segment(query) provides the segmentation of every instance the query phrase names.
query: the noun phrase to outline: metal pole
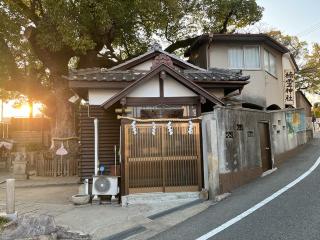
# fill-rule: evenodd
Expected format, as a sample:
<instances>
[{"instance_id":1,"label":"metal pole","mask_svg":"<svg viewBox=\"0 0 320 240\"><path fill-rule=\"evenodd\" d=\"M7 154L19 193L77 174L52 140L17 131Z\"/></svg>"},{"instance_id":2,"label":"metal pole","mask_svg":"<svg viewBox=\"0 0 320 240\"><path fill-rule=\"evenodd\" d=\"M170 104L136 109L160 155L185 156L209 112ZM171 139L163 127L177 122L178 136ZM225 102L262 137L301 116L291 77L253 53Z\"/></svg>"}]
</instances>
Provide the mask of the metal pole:
<instances>
[{"instance_id":1,"label":"metal pole","mask_svg":"<svg viewBox=\"0 0 320 240\"><path fill-rule=\"evenodd\" d=\"M117 176L117 171L116 166L117 166L116 162L117 156L116 157L117 153L117 147L118 146L114 145L114 164L115 172L115 176Z\"/></svg>"},{"instance_id":2,"label":"metal pole","mask_svg":"<svg viewBox=\"0 0 320 240\"><path fill-rule=\"evenodd\" d=\"M122 152L122 129L120 125L119 135L120 133L119 142L119 164L121 164L122 154L121 150Z\"/></svg>"},{"instance_id":3,"label":"metal pole","mask_svg":"<svg viewBox=\"0 0 320 240\"><path fill-rule=\"evenodd\" d=\"M94 171L94 175L96 176L98 175L99 167L98 150L98 118L94 118L94 158L95 162L94 167L95 167ZM92 200L93 204L95 202L99 203L99 199L98 195L94 195L94 196ZM93 186L92 184L92 188L93 190ZM94 182L93 183L94 185Z\"/></svg>"},{"instance_id":4,"label":"metal pole","mask_svg":"<svg viewBox=\"0 0 320 240\"><path fill-rule=\"evenodd\" d=\"M94 118L94 147L95 155L94 153L95 165L95 169L94 174L97 175L98 175L99 166L98 151L98 119L96 118Z\"/></svg>"}]
</instances>

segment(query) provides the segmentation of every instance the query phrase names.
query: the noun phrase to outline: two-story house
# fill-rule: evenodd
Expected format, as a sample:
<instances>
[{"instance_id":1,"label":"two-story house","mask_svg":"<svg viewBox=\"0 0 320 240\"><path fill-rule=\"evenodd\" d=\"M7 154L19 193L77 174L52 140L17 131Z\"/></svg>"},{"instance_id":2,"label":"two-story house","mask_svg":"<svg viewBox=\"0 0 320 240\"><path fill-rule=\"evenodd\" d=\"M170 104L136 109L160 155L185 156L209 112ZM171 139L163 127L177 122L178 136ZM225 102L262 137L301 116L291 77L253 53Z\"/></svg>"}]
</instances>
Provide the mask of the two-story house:
<instances>
[{"instance_id":1,"label":"two-story house","mask_svg":"<svg viewBox=\"0 0 320 240\"><path fill-rule=\"evenodd\" d=\"M188 57L190 62L205 69L217 68L242 70L244 75L250 75L250 82L237 97L232 98L243 107L258 109L274 110L289 107L295 107L295 103L294 84L292 80L292 74L298 70L295 60L287 48L266 34L214 34L212 35L203 35L198 38L190 48L186 51L185 56Z\"/></svg>"}]
</instances>

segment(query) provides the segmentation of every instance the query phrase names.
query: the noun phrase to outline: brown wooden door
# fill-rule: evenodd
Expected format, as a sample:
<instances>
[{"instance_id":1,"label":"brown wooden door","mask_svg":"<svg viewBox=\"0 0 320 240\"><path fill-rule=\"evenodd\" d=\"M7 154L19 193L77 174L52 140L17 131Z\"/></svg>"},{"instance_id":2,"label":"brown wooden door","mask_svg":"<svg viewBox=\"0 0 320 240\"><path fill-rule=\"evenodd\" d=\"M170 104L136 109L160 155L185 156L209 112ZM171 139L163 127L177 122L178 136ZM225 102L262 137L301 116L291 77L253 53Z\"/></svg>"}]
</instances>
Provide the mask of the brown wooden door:
<instances>
[{"instance_id":1,"label":"brown wooden door","mask_svg":"<svg viewBox=\"0 0 320 240\"><path fill-rule=\"evenodd\" d=\"M193 133L188 135L188 123L172 123L174 135L168 135L167 123L156 123L156 134L152 136L152 125L149 123L136 123L137 134L133 135L131 124L126 124L124 128L125 130L125 185L126 193L153 192L169 192L196 191L200 190L202 185L201 168L200 133L200 124L196 121L193 125Z\"/></svg>"},{"instance_id":2,"label":"brown wooden door","mask_svg":"<svg viewBox=\"0 0 320 240\"><path fill-rule=\"evenodd\" d=\"M269 128L269 124L267 123L259 123L260 144L261 152L262 170L265 171L272 169L271 147L270 141Z\"/></svg>"}]
</instances>

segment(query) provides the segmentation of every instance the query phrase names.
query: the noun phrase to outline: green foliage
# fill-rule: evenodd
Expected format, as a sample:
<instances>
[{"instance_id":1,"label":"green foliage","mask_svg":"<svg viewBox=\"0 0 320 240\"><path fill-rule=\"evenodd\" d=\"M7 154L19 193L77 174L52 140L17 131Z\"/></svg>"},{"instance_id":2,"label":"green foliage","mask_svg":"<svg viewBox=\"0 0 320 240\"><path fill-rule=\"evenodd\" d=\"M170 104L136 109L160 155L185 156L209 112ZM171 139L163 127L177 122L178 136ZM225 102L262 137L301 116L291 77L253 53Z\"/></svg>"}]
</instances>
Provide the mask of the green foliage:
<instances>
[{"instance_id":1,"label":"green foliage","mask_svg":"<svg viewBox=\"0 0 320 240\"><path fill-rule=\"evenodd\" d=\"M10 222L9 221L7 218L1 217L0 218L0 233L2 230L4 225Z\"/></svg>"},{"instance_id":2,"label":"green foliage","mask_svg":"<svg viewBox=\"0 0 320 240\"><path fill-rule=\"evenodd\" d=\"M301 61L308 52L307 46L307 42L305 41L300 40L297 36L293 36L284 34L280 31L278 30L274 30L267 33L270 36L281 43L288 48L293 56L297 61Z\"/></svg>"},{"instance_id":3,"label":"green foliage","mask_svg":"<svg viewBox=\"0 0 320 240\"><path fill-rule=\"evenodd\" d=\"M33 53L29 43L22 34L23 31L31 22L23 15L19 12L19 8L11 3L8 6L3 0L0 3L0 79L1 97L5 99L15 98L19 95L17 91L23 92L24 94L31 95L37 95L34 89L38 89L39 83L46 84L46 78L43 65L36 55ZM4 89L9 90L9 91L2 90Z\"/></svg>"},{"instance_id":4,"label":"green foliage","mask_svg":"<svg viewBox=\"0 0 320 240\"><path fill-rule=\"evenodd\" d=\"M301 40L296 36L285 35L279 31L274 30L267 33L268 34L275 39L280 42L289 49L294 58L298 61L300 69L296 75L296 89L306 90L311 93L320 94L320 44L315 44L312 46L312 50L309 54L307 47L307 42Z\"/></svg>"},{"instance_id":5,"label":"green foliage","mask_svg":"<svg viewBox=\"0 0 320 240\"><path fill-rule=\"evenodd\" d=\"M312 115L316 117L316 118L320 118L320 103L318 102L317 104L316 102L312 108Z\"/></svg>"},{"instance_id":6,"label":"green foliage","mask_svg":"<svg viewBox=\"0 0 320 240\"><path fill-rule=\"evenodd\" d=\"M160 41L168 45L171 52L179 52L190 45L194 37L200 34L213 32L218 33L232 32L237 28L252 24L260 20L262 16L263 8L257 5L256 0L121 0L1 0L0 5L0 87L21 92L35 100L40 100L50 107L52 113L57 112L53 106L62 99L67 106L69 97L72 93L68 92L66 80L60 76L67 75L69 66L77 68L98 67L111 67L146 51L151 44ZM65 107L60 104L59 108ZM62 121L55 121L62 124Z\"/></svg>"},{"instance_id":7,"label":"green foliage","mask_svg":"<svg viewBox=\"0 0 320 240\"><path fill-rule=\"evenodd\" d=\"M314 116L317 118L320 118L320 109L318 108L316 109L315 109L312 111Z\"/></svg>"},{"instance_id":8,"label":"green foliage","mask_svg":"<svg viewBox=\"0 0 320 240\"><path fill-rule=\"evenodd\" d=\"M296 83L298 89L305 89L312 93L320 94L320 45L318 44L314 44L311 52L305 56L305 63L301 68L301 69L298 74L298 79Z\"/></svg>"},{"instance_id":9,"label":"green foliage","mask_svg":"<svg viewBox=\"0 0 320 240\"><path fill-rule=\"evenodd\" d=\"M81 58L86 58L88 51L94 50L105 58L121 61L144 52L153 41L159 40L171 43L193 36L202 32L226 32L255 23L261 19L263 8L258 6L254 0L195 0L191 1L161 0L132 0L128 1L108 0L76 0L67 1L61 0L6 0L0 6L0 15L3 20L0 29L0 35L6 36L4 40L11 53L17 50L24 55L23 59L29 64L38 62L33 68L39 69L43 66L50 69L51 66L43 53L50 54L65 52L68 58L79 56L81 63ZM29 41L23 40L22 31L24 32ZM19 61L15 55L15 62ZM32 42L33 37L36 39Z\"/></svg>"},{"instance_id":10,"label":"green foliage","mask_svg":"<svg viewBox=\"0 0 320 240\"><path fill-rule=\"evenodd\" d=\"M203 0L203 12L206 12L208 21L204 23L204 27L205 31L210 32L224 33L229 32L234 32L236 29L245 27L253 24L259 21L262 17L263 11L264 10L262 7L258 6L255 0ZM207 18L203 18L204 21Z\"/></svg>"}]
</instances>

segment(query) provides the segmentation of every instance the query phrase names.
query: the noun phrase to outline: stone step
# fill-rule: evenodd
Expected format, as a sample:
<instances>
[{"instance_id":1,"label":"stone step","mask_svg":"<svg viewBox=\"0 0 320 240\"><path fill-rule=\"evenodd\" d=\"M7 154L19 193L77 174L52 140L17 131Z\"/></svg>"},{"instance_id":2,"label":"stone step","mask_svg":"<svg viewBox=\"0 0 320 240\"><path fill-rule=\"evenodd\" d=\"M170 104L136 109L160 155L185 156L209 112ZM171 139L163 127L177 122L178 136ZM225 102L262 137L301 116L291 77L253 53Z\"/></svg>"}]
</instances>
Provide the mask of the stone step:
<instances>
[{"instance_id":1,"label":"stone step","mask_svg":"<svg viewBox=\"0 0 320 240\"><path fill-rule=\"evenodd\" d=\"M122 206L125 206L135 204L145 204L152 203L175 202L179 201L183 202L192 201L199 199L199 192L178 192L170 193L155 192L151 193L144 193L132 194L125 196L122 197Z\"/></svg>"}]
</instances>

